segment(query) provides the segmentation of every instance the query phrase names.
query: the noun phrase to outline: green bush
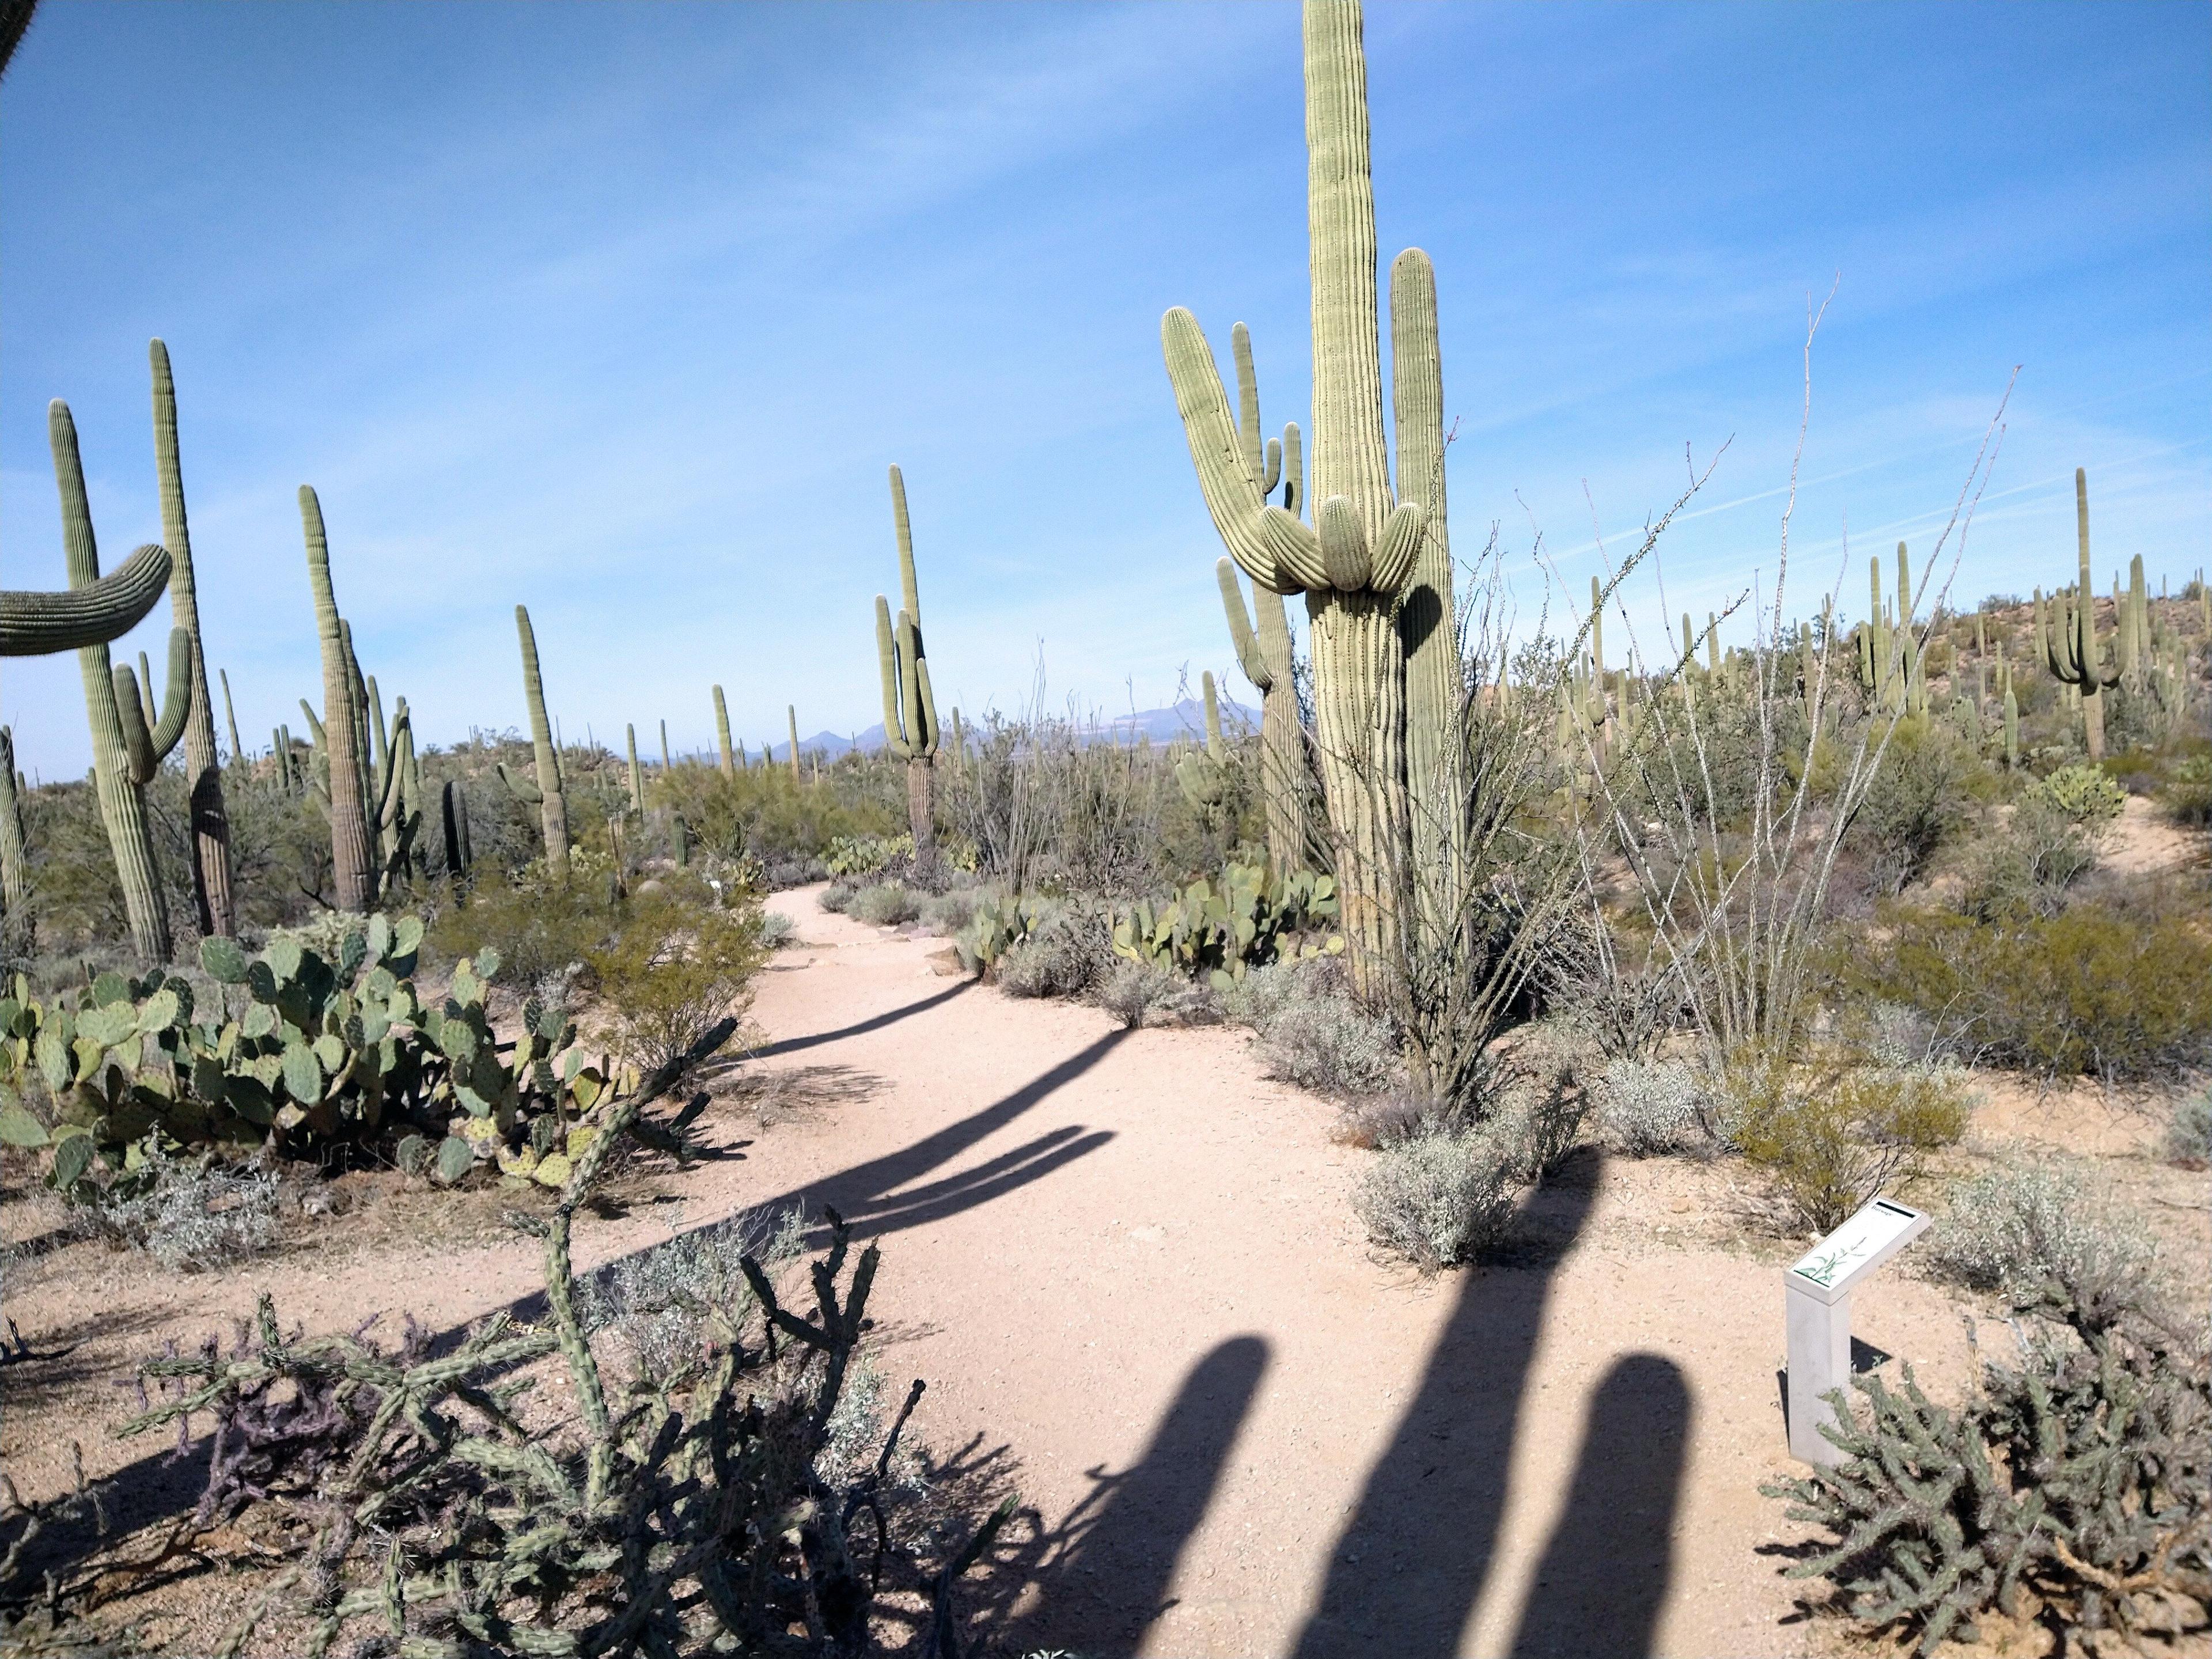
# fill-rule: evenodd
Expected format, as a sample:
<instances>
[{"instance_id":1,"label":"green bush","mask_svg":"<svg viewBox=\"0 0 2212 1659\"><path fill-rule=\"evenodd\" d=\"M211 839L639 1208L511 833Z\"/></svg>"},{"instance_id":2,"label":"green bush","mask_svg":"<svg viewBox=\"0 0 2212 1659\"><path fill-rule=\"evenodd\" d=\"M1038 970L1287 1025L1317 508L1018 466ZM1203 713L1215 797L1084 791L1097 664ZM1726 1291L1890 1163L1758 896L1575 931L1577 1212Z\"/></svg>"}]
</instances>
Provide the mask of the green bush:
<instances>
[{"instance_id":1,"label":"green bush","mask_svg":"<svg viewBox=\"0 0 2212 1659\"><path fill-rule=\"evenodd\" d=\"M503 968L502 982L526 991L587 961L613 937L620 907L607 858L580 850L573 854L566 873L553 872L541 861L530 864L511 878L479 877L461 902L446 906L432 923L426 943L435 957L450 961L495 951Z\"/></svg>"},{"instance_id":2,"label":"green bush","mask_svg":"<svg viewBox=\"0 0 2212 1659\"><path fill-rule=\"evenodd\" d=\"M2083 902L2051 917L2025 916L1984 921L1935 908L1889 908L1849 976L1875 997L1917 1008L1933 1022L1947 1045L1988 1061L2051 1076L2094 1075L2117 1082L2167 1077L2202 1063L2212 1052L2212 940L2199 916L2178 912L2139 918L2104 902Z\"/></svg>"},{"instance_id":3,"label":"green bush","mask_svg":"<svg viewBox=\"0 0 2212 1659\"><path fill-rule=\"evenodd\" d=\"M2095 842L2088 829L2047 794L2033 788L2023 794L2002 827L1978 838L1966 861L1960 906L1967 914L1983 921L2026 915L2050 916L2063 909L2069 890L2097 866Z\"/></svg>"},{"instance_id":4,"label":"green bush","mask_svg":"<svg viewBox=\"0 0 2212 1659\"><path fill-rule=\"evenodd\" d=\"M1054 907L1000 957L993 970L993 981L1011 996L1030 998L1077 996L1103 981L1111 971L1115 961L1105 918L1089 905L1070 901Z\"/></svg>"},{"instance_id":5,"label":"green bush","mask_svg":"<svg viewBox=\"0 0 2212 1659\"><path fill-rule=\"evenodd\" d=\"M750 981L769 956L758 896L744 888L725 891L720 906L703 902L703 895L664 887L633 896L623 908L611 937L586 957L622 1054L642 1073L653 1073L694 1048L718 1021L729 1015L742 1016L750 1001Z\"/></svg>"},{"instance_id":6,"label":"green bush","mask_svg":"<svg viewBox=\"0 0 2212 1659\"><path fill-rule=\"evenodd\" d=\"M2212 823L2212 752L2199 751L2185 757L2173 766L2167 779L2156 793L2160 804L2173 820L2188 827L2202 828Z\"/></svg>"},{"instance_id":7,"label":"green bush","mask_svg":"<svg viewBox=\"0 0 2212 1659\"><path fill-rule=\"evenodd\" d=\"M2164 1152L2168 1160L2185 1167L2201 1169L2212 1161L2212 1090L2204 1090L2186 1097L2177 1104L2165 1140Z\"/></svg>"},{"instance_id":8,"label":"green bush","mask_svg":"<svg viewBox=\"0 0 2212 1659\"><path fill-rule=\"evenodd\" d=\"M1752 1163L1770 1171L1782 1196L1802 1222L1816 1234L1830 1231L1870 1199L1921 1173L1926 1153L1959 1139L1966 1122L1965 1079L1956 1068L1869 1066L1838 1056L1792 1063L1753 1055L1729 1067L1723 1080L1732 1140Z\"/></svg>"},{"instance_id":9,"label":"green bush","mask_svg":"<svg viewBox=\"0 0 2212 1659\"><path fill-rule=\"evenodd\" d=\"M1984 787L1988 774L1967 744L1950 726L1925 719L1907 719L1899 722L1850 828L1850 841L1866 855L1877 890L1893 895L1923 874L1936 853L1968 820L1978 787Z\"/></svg>"},{"instance_id":10,"label":"green bush","mask_svg":"<svg viewBox=\"0 0 2212 1659\"><path fill-rule=\"evenodd\" d=\"M692 836L705 851L732 860L748 854L765 864L781 864L823 857L833 874L845 873L828 854L834 846L857 838L874 839L886 835L897 821L889 803L851 785L861 775L826 772L820 782L793 781L787 768L775 765L739 769L726 777L716 767L685 764L656 774L648 798L653 805L681 815Z\"/></svg>"},{"instance_id":11,"label":"green bush","mask_svg":"<svg viewBox=\"0 0 2212 1659\"><path fill-rule=\"evenodd\" d=\"M877 927L896 927L916 920L921 913L921 897L903 885L893 881L860 888L854 896L847 909L853 919Z\"/></svg>"},{"instance_id":12,"label":"green bush","mask_svg":"<svg viewBox=\"0 0 2212 1659\"><path fill-rule=\"evenodd\" d=\"M2126 803L2126 791L2100 769L2086 765L2064 766L2031 787L2032 793L2040 795L2075 823L2088 829L2108 823L2119 817Z\"/></svg>"}]
</instances>

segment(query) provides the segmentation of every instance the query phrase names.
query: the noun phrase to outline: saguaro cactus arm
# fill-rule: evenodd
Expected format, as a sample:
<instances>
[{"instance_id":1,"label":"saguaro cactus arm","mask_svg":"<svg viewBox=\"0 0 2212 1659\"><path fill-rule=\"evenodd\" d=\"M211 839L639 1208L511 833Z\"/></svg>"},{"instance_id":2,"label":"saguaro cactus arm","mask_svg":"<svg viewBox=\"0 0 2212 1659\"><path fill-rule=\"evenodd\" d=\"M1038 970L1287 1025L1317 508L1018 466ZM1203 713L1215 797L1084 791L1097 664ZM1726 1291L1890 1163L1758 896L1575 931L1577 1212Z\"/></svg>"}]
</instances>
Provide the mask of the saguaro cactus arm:
<instances>
[{"instance_id":1,"label":"saguaro cactus arm","mask_svg":"<svg viewBox=\"0 0 2212 1659\"><path fill-rule=\"evenodd\" d=\"M125 755L133 782L142 786L150 781L182 738L189 711L194 646L191 635L181 628L172 629L167 654L167 684L158 715L149 725L147 715L154 708L149 682L143 692L129 667L118 665L113 671L118 711L122 721ZM146 656L140 654L140 674L149 674Z\"/></svg>"},{"instance_id":2,"label":"saguaro cactus arm","mask_svg":"<svg viewBox=\"0 0 2212 1659\"><path fill-rule=\"evenodd\" d=\"M1217 561L1217 572L1226 620L1240 665L1250 683L1264 695L1273 684L1273 676L1263 655L1238 582L1235 561L1225 556Z\"/></svg>"},{"instance_id":3,"label":"saguaro cactus arm","mask_svg":"<svg viewBox=\"0 0 2212 1659\"><path fill-rule=\"evenodd\" d=\"M109 574L62 592L0 591L0 657L48 655L110 642L130 631L149 613L167 587L173 567L170 553L160 544L142 545Z\"/></svg>"}]
</instances>

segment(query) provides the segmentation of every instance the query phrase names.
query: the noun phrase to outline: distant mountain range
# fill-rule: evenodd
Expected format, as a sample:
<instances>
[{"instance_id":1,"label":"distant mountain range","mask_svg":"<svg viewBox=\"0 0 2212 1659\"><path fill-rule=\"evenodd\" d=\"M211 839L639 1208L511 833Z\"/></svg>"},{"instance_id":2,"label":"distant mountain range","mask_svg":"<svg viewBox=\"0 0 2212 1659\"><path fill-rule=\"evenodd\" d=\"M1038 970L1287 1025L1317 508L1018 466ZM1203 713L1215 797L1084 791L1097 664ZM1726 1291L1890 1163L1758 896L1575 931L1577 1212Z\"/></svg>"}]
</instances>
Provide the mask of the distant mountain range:
<instances>
[{"instance_id":1,"label":"distant mountain range","mask_svg":"<svg viewBox=\"0 0 2212 1659\"><path fill-rule=\"evenodd\" d=\"M1203 736L1205 711L1200 700L1188 699L1170 706L1143 711L1099 722L1098 735L1103 740L1133 743L1141 735L1160 744L1182 736ZM884 728L878 723L856 733L836 733L825 730L799 739L802 756L817 751L833 759L855 749L870 753L884 747ZM1224 697L1219 703L1224 729L1232 732L1241 726L1257 729L1259 713ZM770 757L788 760L788 743L773 745Z\"/></svg>"}]
</instances>

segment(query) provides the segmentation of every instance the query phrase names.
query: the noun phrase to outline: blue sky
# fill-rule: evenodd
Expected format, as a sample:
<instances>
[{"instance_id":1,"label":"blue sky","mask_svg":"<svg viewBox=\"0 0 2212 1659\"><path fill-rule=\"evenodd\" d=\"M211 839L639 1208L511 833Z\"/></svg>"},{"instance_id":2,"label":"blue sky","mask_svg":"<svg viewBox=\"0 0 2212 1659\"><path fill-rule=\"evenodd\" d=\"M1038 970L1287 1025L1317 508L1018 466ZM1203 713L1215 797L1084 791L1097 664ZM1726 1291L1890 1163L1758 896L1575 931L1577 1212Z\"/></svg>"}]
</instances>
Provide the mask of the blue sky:
<instances>
[{"instance_id":1,"label":"blue sky","mask_svg":"<svg viewBox=\"0 0 2212 1659\"><path fill-rule=\"evenodd\" d=\"M1306 416L1309 350L1298 17L1291 5L918 6L218 4L50 0L0 90L0 556L9 586L62 583L45 403L65 397L82 431L105 560L157 535L144 348L158 332L173 349L209 659L229 672L249 745L320 684L294 493L317 485L362 659L433 741L524 721L511 607L528 602L566 731L708 744L717 680L744 738L866 727L878 717L871 599L897 588L884 467L906 471L939 697L969 708L1023 701L1042 647L1052 691L1114 709L1168 702L1184 669L1230 668L1206 520L1158 356L1160 312L1191 306L1224 356L1232 320L1253 326L1267 424ZM1372 5L1367 29L1381 246L1426 247L1438 268L1455 547L1501 526L1524 611L1541 602L1534 532L1576 586L1595 568L1591 511L1617 553L1679 488L1685 451L1729 455L1664 549L1668 605L1703 609L1773 568L1782 487L1796 435L1807 300L1841 281L1818 345L1793 589L1814 609L1851 543L1845 614L1864 609L1864 555L1940 529L2016 364L2004 441L1957 580L1963 597L2063 580L2072 570L2071 469L2089 468L2100 578L2134 551L2179 585L2212 538L2212 9L2199 5ZM0 667L0 707L27 769L73 775L89 759L76 665L63 658Z\"/></svg>"}]
</instances>

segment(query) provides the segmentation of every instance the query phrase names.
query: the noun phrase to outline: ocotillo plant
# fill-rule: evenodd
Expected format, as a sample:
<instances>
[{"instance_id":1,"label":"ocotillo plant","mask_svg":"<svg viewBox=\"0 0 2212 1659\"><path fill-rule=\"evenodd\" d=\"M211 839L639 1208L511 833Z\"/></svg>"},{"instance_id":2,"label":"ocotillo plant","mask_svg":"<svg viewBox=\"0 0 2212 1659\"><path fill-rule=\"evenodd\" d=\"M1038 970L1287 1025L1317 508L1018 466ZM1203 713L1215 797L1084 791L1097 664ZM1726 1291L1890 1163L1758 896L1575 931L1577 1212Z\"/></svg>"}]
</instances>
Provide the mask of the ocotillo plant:
<instances>
[{"instance_id":1,"label":"ocotillo plant","mask_svg":"<svg viewBox=\"0 0 2212 1659\"><path fill-rule=\"evenodd\" d=\"M2104 751L2103 691L2119 683L2118 667L2107 668L2104 647L2097 638L2094 622L2095 595L2090 575L2090 546L2085 471L2076 469L2078 579L2070 599L2063 592L2054 592L2046 608L2039 587L2034 595L2040 647L2052 678L2079 691L2087 754L2093 764L2102 761Z\"/></svg>"},{"instance_id":2,"label":"ocotillo plant","mask_svg":"<svg viewBox=\"0 0 2212 1659\"><path fill-rule=\"evenodd\" d=\"M337 605L331 574L325 526L315 490L304 483L298 491L311 584L313 593L324 676L324 712L319 722L302 702L326 764L327 811L332 836L333 878L339 910L363 914L375 903L377 865L370 824L365 760L361 747L365 711L360 707L357 665L353 661L346 628Z\"/></svg>"},{"instance_id":3,"label":"ocotillo plant","mask_svg":"<svg viewBox=\"0 0 2212 1659\"><path fill-rule=\"evenodd\" d=\"M201 629L179 448L176 400L170 362L165 343L157 337L149 343L154 434L164 540L173 561L169 588L174 626L187 632L192 642L191 676L184 736L198 922L202 933L231 937L236 931L228 823L216 749L210 695L204 667L204 636Z\"/></svg>"},{"instance_id":4,"label":"ocotillo plant","mask_svg":"<svg viewBox=\"0 0 2212 1659\"><path fill-rule=\"evenodd\" d=\"M563 780L545 705L537 647L526 605L516 605L516 620L533 744L536 776L534 783L511 775L502 765L498 772L513 793L526 804L540 807L547 866L558 873L566 872L569 846Z\"/></svg>"},{"instance_id":5,"label":"ocotillo plant","mask_svg":"<svg viewBox=\"0 0 2212 1659\"><path fill-rule=\"evenodd\" d=\"M800 764L795 711L795 705L787 704L788 761L792 778L795 785L801 781Z\"/></svg>"},{"instance_id":6,"label":"ocotillo plant","mask_svg":"<svg viewBox=\"0 0 2212 1659\"><path fill-rule=\"evenodd\" d=\"M1257 623L1249 616L1234 561L1225 556L1217 561L1217 574L1230 632L1243 672L1261 695L1261 773L1271 867L1285 875L1305 866L1308 830L1306 820L1307 779L1304 740L1293 678L1291 638L1282 595L1255 583L1251 607Z\"/></svg>"},{"instance_id":7,"label":"ocotillo plant","mask_svg":"<svg viewBox=\"0 0 2212 1659\"><path fill-rule=\"evenodd\" d=\"M1256 445L1239 434L1209 347L1194 316L1178 307L1163 319L1163 350L1202 492L1225 548L1253 580L1280 594L1305 593L1310 623L1317 737L1345 925L1355 978L1363 982L1396 926L1385 872L1413 864L1406 792L1408 722L1436 726L1455 711L1435 706L1429 679L1408 684L1397 612L1422 550L1427 503L1438 497L1443 438L1433 281L1425 256L1411 249L1393 264L1394 404L1401 463L1395 496L1383 423L1375 236L1361 13L1356 0L1311 0L1304 14L1314 362L1313 526L1268 501ZM1452 808L1449 799L1416 799L1412 814L1442 826ZM1416 755L1443 755L1446 746L1425 736L1410 746Z\"/></svg>"},{"instance_id":8,"label":"ocotillo plant","mask_svg":"<svg viewBox=\"0 0 2212 1659\"><path fill-rule=\"evenodd\" d=\"M175 695L181 674L190 674L191 639L177 629L170 639L171 694L165 719L149 732L130 670L113 668L106 641L82 645L78 651L94 750L96 793L123 890L134 950L147 962L167 962L172 950L168 922L147 821L142 787L181 736L187 700ZM66 404L58 398L49 407L50 439L59 493L66 565L73 590L91 588L100 579L97 549L73 419Z\"/></svg>"},{"instance_id":9,"label":"ocotillo plant","mask_svg":"<svg viewBox=\"0 0 2212 1659\"><path fill-rule=\"evenodd\" d=\"M720 769L725 778L734 778L736 765L726 702L722 688L717 684L712 689L720 748Z\"/></svg>"},{"instance_id":10,"label":"ocotillo plant","mask_svg":"<svg viewBox=\"0 0 2212 1659\"><path fill-rule=\"evenodd\" d=\"M0 726L0 936L27 945L34 930L29 901L27 854L11 728Z\"/></svg>"},{"instance_id":11,"label":"ocotillo plant","mask_svg":"<svg viewBox=\"0 0 2212 1659\"><path fill-rule=\"evenodd\" d=\"M645 807L643 776L638 757L634 723L627 726L629 783L630 798L629 809L633 813L642 815Z\"/></svg>"},{"instance_id":12,"label":"ocotillo plant","mask_svg":"<svg viewBox=\"0 0 2212 1659\"><path fill-rule=\"evenodd\" d=\"M900 469L894 464L889 472L901 571L902 605L895 629L885 598L876 595L877 635L887 746L896 757L907 762L910 830L918 858L934 846L931 769L939 744L939 729L923 639L908 504Z\"/></svg>"}]
</instances>

